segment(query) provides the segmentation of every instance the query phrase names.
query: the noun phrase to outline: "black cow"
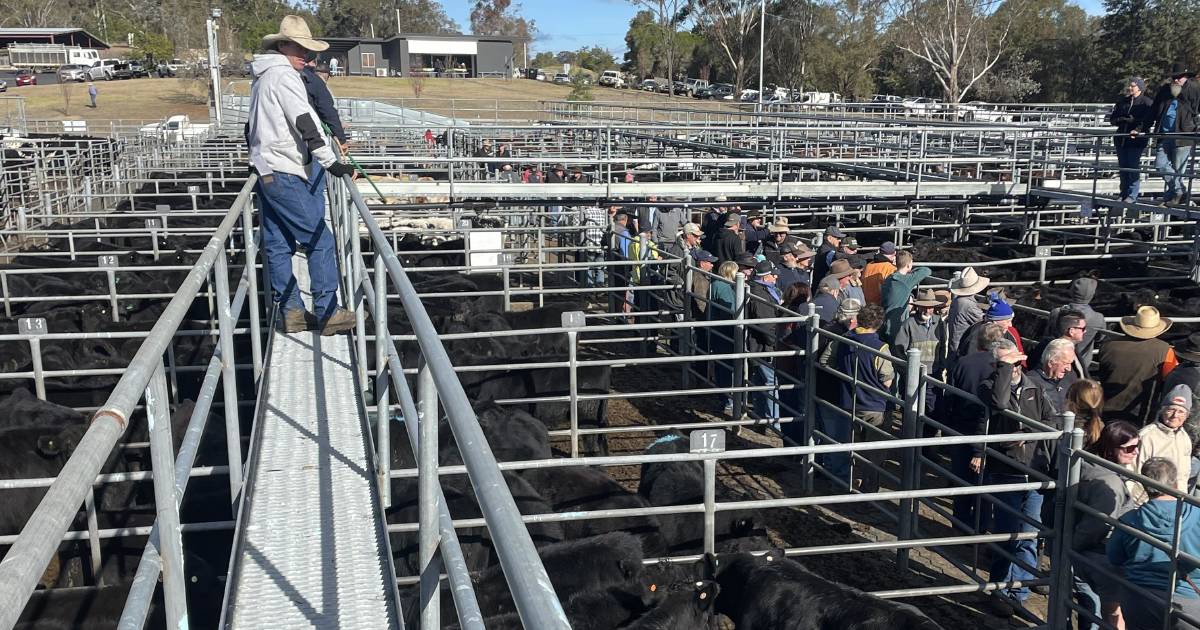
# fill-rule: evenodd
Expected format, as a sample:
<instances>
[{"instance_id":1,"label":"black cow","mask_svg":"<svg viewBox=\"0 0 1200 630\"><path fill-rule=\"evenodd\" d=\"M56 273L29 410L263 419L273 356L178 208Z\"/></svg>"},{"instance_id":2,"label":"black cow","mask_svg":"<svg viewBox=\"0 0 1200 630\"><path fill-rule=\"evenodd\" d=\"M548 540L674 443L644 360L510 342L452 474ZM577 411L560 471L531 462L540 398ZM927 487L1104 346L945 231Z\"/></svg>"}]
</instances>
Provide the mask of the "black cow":
<instances>
[{"instance_id":1,"label":"black cow","mask_svg":"<svg viewBox=\"0 0 1200 630\"><path fill-rule=\"evenodd\" d=\"M659 604L632 623L623 627L629 630L674 630L680 628L693 628L698 629L715 627L714 612L714 604L719 599L720 587L715 581L697 581L692 589L670 594Z\"/></svg>"},{"instance_id":2,"label":"black cow","mask_svg":"<svg viewBox=\"0 0 1200 630\"><path fill-rule=\"evenodd\" d=\"M703 503L704 488L703 465L697 461L647 463L642 465L638 493L654 506L692 505ZM714 536L718 551L729 551L745 549L765 549L769 544L764 532L758 529L751 514L723 511L716 514ZM658 515L663 537L673 555L701 552L703 548L704 529L702 514L684 514ZM688 453L688 440L682 435L673 431L661 437L646 449L646 454Z\"/></svg>"},{"instance_id":3,"label":"black cow","mask_svg":"<svg viewBox=\"0 0 1200 630\"><path fill-rule=\"evenodd\" d=\"M486 527L457 529L457 534L469 571L484 570L498 563L493 541ZM458 519L482 518L482 514L468 478L464 475L445 478L442 483L446 504L453 518ZM419 509L419 498L415 480L395 480L392 485L393 505L387 511L388 523L418 523ZM515 474L505 473L506 482L520 513L527 515L553 512L551 506L526 482ZM420 569L418 551L420 543L415 532L391 534L392 549L398 571L402 574L417 575ZM548 545L565 540L561 523L529 523L528 530L535 545Z\"/></svg>"},{"instance_id":4,"label":"black cow","mask_svg":"<svg viewBox=\"0 0 1200 630\"><path fill-rule=\"evenodd\" d=\"M912 606L882 599L814 574L795 561L786 559L781 551L777 550L761 556L742 554L705 557L706 572L712 574L721 587L716 610L730 618L739 630L822 630L833 628L848 630L940 630L940 626Z\"/></svg>"},{"instance_id":5,"label":"black cow","mask_svg":"<svg viewBox=\"0 0 1200 630\"><path fill-rule=\"evenodd\" d=\"M5 417L0 422L2 428L37 427L44 428L61 427L76 424L82 424L86 418L84 414L71 408L38 399L27 389L18 387L8 396L0 400L0 413Z\"/></svg>"},{"instance_id":6,"label":"black cow","mask_svg":"<svg viewBox=\"0 0 1200 630\"><path fill-rule=\"evenodd\" d=\"M121 616L132 582L126 582L110 586L59 588L35 591L30 598L13 630L58 630L115 628ZM223 585L212 565L191 554L187 554L185 567L188 596L189 620L194 627L214 627L218 621L219 605ZM161 593L156 593L147 616L146 628L165 628Z\"/></svg>"},{"instance_id":7,"label":"black cow","mask_svg":"<svg viewBox=\"0 0 1200 630\"><path fill-rule=\"evenodd\" d=\"M530 484L538 490L556 512L646 508L650 505L643 497L628 491L603 471L596 468L572 466L572 467L529 469L520 473ZM613 531L624 531L638 536L641 540L644 553L651 555L660 555L666 552L666 546L660 528L658 518L653 515L646 515L594 520L567 521L563 523L564 531L568 539L583 538Z\"/></svg>"},{"instance_id":8,"label":"black cow","mask_svg":"<svg viewBox=\"0 0 1200 630\"><path fill-rule=\"evenodd\" d=\"M602 590L610 586L626 584L638 578L642 567L642 551L639 540L632 535L620 532L614 532L590 538L564 542L539 548L539 553L549 578L560 598L578 593ZM480 609L485 617L506 614L515 610L501 567L495 566L474 577Z\"/></svg>"}]
</instances>

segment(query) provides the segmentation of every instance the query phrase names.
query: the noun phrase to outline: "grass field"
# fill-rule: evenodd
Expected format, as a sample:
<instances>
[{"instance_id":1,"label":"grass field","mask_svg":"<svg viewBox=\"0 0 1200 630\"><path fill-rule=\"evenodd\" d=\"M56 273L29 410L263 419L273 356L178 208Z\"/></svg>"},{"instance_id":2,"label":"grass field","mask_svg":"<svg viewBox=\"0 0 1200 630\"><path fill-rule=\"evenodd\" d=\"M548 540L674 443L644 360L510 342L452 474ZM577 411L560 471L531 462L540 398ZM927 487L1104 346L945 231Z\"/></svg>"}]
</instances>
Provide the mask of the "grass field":
<instances>
[{"instance_id":1,"label":"grass field","mask_svg":"<svg viewBox=\"0 0 1200 630\"><path fill-rule=\"evenodd\" d=\"M484 112L499 109L501 118L523 118L522 113L535 111L542 100L565 100L571 91L570 87L523 79L429 79L350 77L334 77L328 85L336 97L383 99L410 107L441 113L457 112L465 117L486 117ZM97 82L98 108L88 108L87 86L83 83L66 84L71 99L68 108L60 85L42 85L10 89L7 95L24 97L26 114L30 120L153 121L177 114L187 114L195 121L207 121L206 88L202 81L186 79L137 79L123 81ZM621 90L592 86L593 100L646 105L670 101L679 105L707 109L720 108L718 103L631 90ZM248 94L249 79L235 80L228 84L236 94ZM414 81L420 84L421 97L418 101L414 90Z\"/></svg>"}]
</instances>

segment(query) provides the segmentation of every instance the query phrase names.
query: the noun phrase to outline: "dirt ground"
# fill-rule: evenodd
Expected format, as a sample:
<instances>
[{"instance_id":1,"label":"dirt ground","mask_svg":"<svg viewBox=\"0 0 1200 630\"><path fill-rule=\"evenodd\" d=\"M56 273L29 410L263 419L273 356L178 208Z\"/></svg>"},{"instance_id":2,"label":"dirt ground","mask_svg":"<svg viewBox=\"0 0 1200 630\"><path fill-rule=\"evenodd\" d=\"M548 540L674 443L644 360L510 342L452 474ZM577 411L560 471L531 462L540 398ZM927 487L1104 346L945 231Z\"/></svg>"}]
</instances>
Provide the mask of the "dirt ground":
<instances>
[{"instance_id":1,"label":"dirt ground","mask_svg":"<svg viewBox=\"0 0 1200 630\"><path fill-rule=\"evenodd\" d=\"M207 88L202 79L173 79L143 78L132 80L97 82L98 108L88 108L87 84L43 85L11 89L7 95L24 97L27 118L31 120L156 121L172 115L187 114L194 121L208 121ZM448 115L453 112L464 117L482 117L499 109L501 118L533 118L540 100L566 100L571 87L524 79L420 79L421 98L417 100L413 87L414 79L404 78L332 77L329 86L335 97L382 99L404 106ZM650 105L657 103L711 109L729 106L710 101L701 101L685 97L592 86L594 101ZM230 78L225 86L236 94L248 94L250 82L248 78Z\"/></svg>"},{"instance_id":2,"label":"dirt ground","mask_svg":"<svg viewBox=\"0 0 1200 630\"><path fill-rule=\"evenodd\" d=\"M915 549L911 552L908 572L899 569L895 550L802 556L795 559L822 576L868 591L953 585L969 582L968 578L934 550ZM782 547L809 547L896 540L895 524L878 510L849 506L778 508L757 511L772 541ZM718 467L718 501L778 498L803 496L803 481L798 464L774 459L722 461ZM724 420L716 395L701 399L665 398L610 399L607 416L612 426ZM1033 627L1033 619L993 617L980 607L986 598L978 593L905 598L947 629ZM666 391L681 387L677 368L636 366L614 369L612 387L615 392ZM766 448L782 445L779 438L745 427L739 435L727 434L727 450ZM922 508L918 534L927 537L955 536L948 522L928 508ZM648 433L609 440L612 455L640 453L656 436ZM986 567L988 557L985 547L957 546L943 549L964 564ZM638 466L605 468L608 473L629 489L636 490L639 474ZM1039 615L1045 616L1046 598L1033 593L1026 606ZM843 493L818 478L813 493L818 495ZM633 348L609 347L608 356L635 356ZM921 488L943 487L943 481L926 475ZM939 506L949 509L949 500L939 500Z\"/></svg>"}]
</instances>

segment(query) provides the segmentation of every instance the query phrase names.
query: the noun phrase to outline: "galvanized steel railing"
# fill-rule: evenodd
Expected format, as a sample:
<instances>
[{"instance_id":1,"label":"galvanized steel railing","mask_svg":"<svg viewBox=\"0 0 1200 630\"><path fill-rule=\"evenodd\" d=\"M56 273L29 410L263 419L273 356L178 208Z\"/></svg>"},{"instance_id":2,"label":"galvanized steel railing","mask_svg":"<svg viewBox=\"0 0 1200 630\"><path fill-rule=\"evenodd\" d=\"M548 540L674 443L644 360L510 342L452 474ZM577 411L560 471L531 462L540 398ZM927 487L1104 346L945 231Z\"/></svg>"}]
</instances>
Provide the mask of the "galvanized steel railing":
<instances>
[{"instance_id":1,"label":"galvanized steel railing","mask_svg":"<svg viewBox=\"0 0 1200 630\"><path fill-rule=\"evenodd\" d=\"M211 273L216 275L221 358L211 359L205 382L205 398L211 403L218 370L224 383L226 400L236 400L232 358L233 311L230 307L227 277L226 244L240 219L244 230L250 230L250 194L257 178L250 177L178 290L141 346L103 407L94 414L87 431L0 564L0 627L13 627L44 570L88 495L107 457L125 430L134 409L144 397L149 431L157 518L155 528L160 534L149 543L158 545L169 627L186 627L187 617L178 503L200 432L196 427L198 410L188 431L191 447L182 451L178 465L174 456L167 393L167 381L161 357ZM241 457L236 404L225 404L226 433L229 437L229 470L232 495L237 496L241 467ZM252 266L247 266L237 292L249 297L252 322L257 320L257 288ZM147 606L154 585L155 559L150 556L148 569L139 568L139 577ZM253 238L246 242L252 256ZM177 464L185 477L177 476Z\"/></svg>"}]
</instances>

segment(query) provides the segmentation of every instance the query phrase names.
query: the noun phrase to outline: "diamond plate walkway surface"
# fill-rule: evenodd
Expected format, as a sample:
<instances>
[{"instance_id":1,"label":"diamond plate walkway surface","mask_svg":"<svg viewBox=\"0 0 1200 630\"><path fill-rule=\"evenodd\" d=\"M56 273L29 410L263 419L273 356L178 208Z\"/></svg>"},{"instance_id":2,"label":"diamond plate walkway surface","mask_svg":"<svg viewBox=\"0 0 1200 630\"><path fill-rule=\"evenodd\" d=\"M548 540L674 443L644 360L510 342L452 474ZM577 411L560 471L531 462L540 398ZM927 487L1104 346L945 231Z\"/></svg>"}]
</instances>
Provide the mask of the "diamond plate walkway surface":
<instances>
[{"instance_id":1,"label":"diamond plate walkway surface","mask_svg":"<svg viewBox=\"0 0 1200 630\"><path fill-rule=\"evenodd\" d=\"M323 337L312 332L289 335L275 331L270 354L265 403L259 426L239 525L225 627L250 630L300 628L399 629L395 591L368 440L353 368L350 336Z\"/></svg>"}]
</instances>

